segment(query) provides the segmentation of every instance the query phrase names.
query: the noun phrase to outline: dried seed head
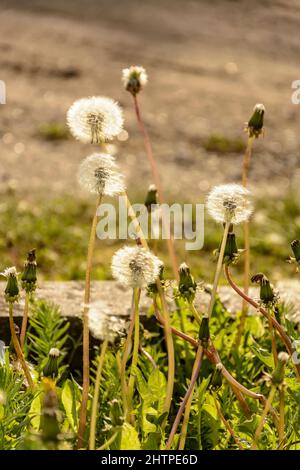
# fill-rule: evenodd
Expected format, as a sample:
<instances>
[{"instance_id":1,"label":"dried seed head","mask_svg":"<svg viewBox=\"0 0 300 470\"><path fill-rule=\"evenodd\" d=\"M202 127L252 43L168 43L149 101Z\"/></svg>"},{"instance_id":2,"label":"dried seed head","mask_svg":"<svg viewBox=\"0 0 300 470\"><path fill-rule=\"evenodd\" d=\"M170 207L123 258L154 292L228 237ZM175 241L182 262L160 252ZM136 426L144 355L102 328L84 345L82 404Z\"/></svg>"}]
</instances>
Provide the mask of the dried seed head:
<instances>
[{"instance_id":1,"label":"dried seed head","mask_svg":"<svg viewBox=\"0 0 300 470\"><path fill-rule=\"evenodd\" d=\"M221 185L214 187L207 197L207 208L210 215L218 222L224 223L229 222L233 224L238 224L248 220L253 210L250 191L245 188L237 184L227 184L225 185Z\"/></svg>"},{"instance_id":2,"label":"dried seed head","mask_svg":"<svg viewBox=\"0 0 300 470\"><path fill-rule=\"evenodd\" d=\"M113 196L123 193L125 191L125 187L123 175L119 172L114 157L108 154L100 153L94 153L84 159L80 165L78 173L78 181L82 188L92 193Z\"/></svg>"},{"instance_id":3,"label":"dried seed head","mask_svg":"<svg viewBox=\"0 0 300 470\"><path fill-rule=\"evenodd\" d=\"M91 305L89 311L89 328L92 335L97 339L102 341L106 340L112 344L114 343L116 339L124 336L127 328L126 322L125 320L115 316L106 314L99 308L95 305Z\"/></svg>"},{"instance_id":4,"label":"dried seed head","mask_svg":"<svg viewBox=\"0 0 300 470\"><path fill-rule=\"evenodd\" d=\"M131 67L123 69L122 74L122 81L126 90L130 92L134 96L138 94L144 87L148 81L148 77L145 69L141 66L131 66Z\"/></svg>"},{"instance_id":5,"label":"dried seed head","mask_svg":"<svg viewBox=\"0 0 300 470\"><path fill-rule=\"evenodd\" d=\"M161 267L161 261L147 249L139 247L124 247L116 252L112 260L112 271L113 277L125 286L135 288L143 288L155 282L159 276Z\"/></svg>"},{"instance_id":6,"label":"dried seed head","mask_svg":"<svg viewBox=\"0 0 300 470\"><path fill-rule=\"evenodd\" d=\"M99 144L111 140L121 132L123 127L123 116L122 111L118 103L111 99L106 97L91 97L77 100L73 104L69 109L67 115L67 122L71 132L75 138L85 143Z\"/></svg>"},{"instance_id":7,"label":"dried seed head","mask_svg":"<svg viewBox=\"0 0 300 470\"><path fill-rule=\"evenodd\" d=\"M263 131L263 127L264 119L265 108L263 104L256 104L254 107L252 116L251 117L248 122L247 127L247 131L249 135L249 137L253 137L258 138Z\"/></svg>"}]
</instances>

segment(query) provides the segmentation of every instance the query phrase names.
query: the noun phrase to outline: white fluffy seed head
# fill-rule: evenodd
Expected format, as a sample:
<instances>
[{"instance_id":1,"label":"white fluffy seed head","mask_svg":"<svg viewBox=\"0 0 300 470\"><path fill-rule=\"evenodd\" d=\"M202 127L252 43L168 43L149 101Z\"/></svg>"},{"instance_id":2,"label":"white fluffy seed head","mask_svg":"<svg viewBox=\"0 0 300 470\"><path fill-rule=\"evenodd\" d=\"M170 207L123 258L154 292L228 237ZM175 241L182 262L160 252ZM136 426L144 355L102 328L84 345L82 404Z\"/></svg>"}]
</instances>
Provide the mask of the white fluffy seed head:
<instances>
[{"instance_id":1,"label":"white fluffy seed head","mask_svg":"<svg viewBox=\"0 0 300 470\"><path fill-rule=\"evenodd\" d=\"M100 153L94 153L84 159L80 165L78 172L78 180L81 187L86 190L92 193L113 196L123 193L125 190L124 177L118 170L114 157L108 154Z\"/></svg>"},{"instance_id":2,"label":"white fluffy seed head","mask_svg":"<svg viewBox=\"0 0 300 470\"><path fill-rule=\"evenodd\" d=\"M16 267L14 266L7 268L1 273L0 274L7 278L11 276L13 277L17 277L19 273L17 271Z\"/></svg>"},{"instance_id":3,"label":"white fluffy seed head","mask_svg":"<svg viewBox=\"0 0 300 470\"><path fill-rule=\"evenodd\" d=\"M253 211L253 206L251 200L251 195L249 190L238 184L227 184L214 187L207 197L207 209L212 218L221 223L229 222L235 224L247 221Z\"/></svg>"},{"instance_id":4,"label":"white fluffy seed head","mask_svg":"<svg viewBox=\"0 0 300 470\"><path fill-rule=\"evenodd\" d=\"M281 351L278 355L278 359L280 362L287 363L289 359L289 354L283 351Z\"/></svg>"},{"instance_id":5,"label":"white fluffy seed head","mask_svg":"<svg viewBox=\"0 0 300 470\"><path fill-rule=\"evenodd\" d=\"M91 305L89 311L89 328L92 336L101 341L106 340L113 344L117 338L124 336L126 329L126 322L125 320L115 316L105 314L103 311L95 306Z\"/></svg>"},{"instance_id":6,"label":"white fluffy seed head","mask_svg":"<svg viewBox=\"0 0 300 470\"><path fill-rule=\"evenodd\" d=\"M106 97L91 97L89 98L83 98L74 102L67 112L67 122L73 136L84 143L98 144L111 140L121 132L123 127L123 113L118 103L111 99Z\"/></svg>"},{"instance_id":7,"label":"white fluffy seed head","mask_svg":"<svg viewBox=\"0 0 300 470\"><path fill-rule=\"evenodd\" d=\"M139 288L144 288L151 284L155 283L155 282L159 276L162 262L147 249L139 247L124 247L116 252L112 260L112 271L113 277L126 287Z\"/></svg>"},{"instance_id":8,"label":"white fluffy seed head","mask_svg":"<svg viewBox=\"0 0 300 470\"><path fill-rule=\"evenodd\" d=\"M148 81L148 77L145 69L141 66L131 66L128 68L123 69L122 74L122 81L125 89L135 95L141 91L144 88Z\"/></svg>"},{"instance_id":9,"label":"white fluffy seed head","mask_svg":"<svg viewBox=\"0 0 300 470\"><path fill-rule=\"evenodd\" d=\"M49 352L49 356L54 357L59 357L60 355L60 350L57 348L51 348Z\"/></svg>"},{"instance_id":10,"label":"white fluffy seed head","mask_svg":"<svg viewBox=\"0 0 300 470\"><path fill-rule=\"evenodd\" d=\"M263 104L259 103L255 105L253 109L254 113L256 111L262 113L266 112L265 111L265 106Z\"/></svg>"}]
</instances>

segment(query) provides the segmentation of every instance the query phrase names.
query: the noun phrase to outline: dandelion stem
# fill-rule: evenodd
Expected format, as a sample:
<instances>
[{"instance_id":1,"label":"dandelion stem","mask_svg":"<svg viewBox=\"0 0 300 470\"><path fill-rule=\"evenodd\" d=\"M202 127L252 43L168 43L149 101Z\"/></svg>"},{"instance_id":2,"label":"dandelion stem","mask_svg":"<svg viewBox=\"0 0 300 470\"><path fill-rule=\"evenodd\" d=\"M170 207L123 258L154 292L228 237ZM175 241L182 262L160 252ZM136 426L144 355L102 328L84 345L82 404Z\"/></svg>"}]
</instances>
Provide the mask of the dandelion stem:
<instances>
[{"instance_id":1,"label":"dandelion stem","mask_svg":"<svg viewBox=\"0 0 300 470\"><path fill-rule=\"evenodd\" d=\"M107 449L115 440L118 436L120 432L120 430L117 430L104 444L97 449L99 451Z\"/></svg>"},{"instance_id":2,"label":"dandelion stem","mask_svg":"<svg viewBox=\"0 0 300 470\"><path fill-rule=\"evenodd\" d=\"M222 268L223 260L226 244L228 232L229 232L230 222L226 222L225 225L223 236L222 240L216 268L213 286L209 305L208 310L208 318L210 319L213 309L215 301L216 294Z\"/></svg>"},{"instance_id":3,"label":"dandelion stem","mask_svg":"<svg viewBox=\"0 0 300 470\"><path fill-rule=\"evenodd\" d=\"M30 373L24 357L23 352L20 345L15 331L15 327L13 319L13 305L11 301L9 304L9 321L11 334L14 347L16 353L21 365L29 386L32 389L34 389L34 384Z\"/></svg>"},{"instance_id":4,"label":"dandelion stem","mask_svg":"<svg viewBox=\"0 0 300 470\"><path fill-rule=\"evenodd\" d=\"M140 352L146 357L151 364L153 368L153 369L157 369L157 365L154 360L150 353L147 351L140 345L139 348Z\"/></svg>"},{"instance_id":5,"label":"dandelion stem","mask_svg":"<svg viewBox=\"0 0 300 470\"><path fill-rule=\"evenodd\" d=\"M108 344L108 340L106 340L102 343L100 355L98 357L98 363L95 382L94 394L92 406L91 422L90 429L90 439L89 446L90 450L95 450L95 436L96 430L97 410L99 397L100 387L100 383L105 356Z\"/></svg>"},{"instance_id":6,"label":"dandelion stem","mask_svg":"<svg viewBox=\"0 0 300 470\"><path fill-rule=\"evenodd\" d=\"M283 448L285 436L284 428L285 426L285 399L284 386L282 385L279 389L279 410L280 408L279 415L279 430L278 428L279 436L279 449Z\"/></svg>"},{"instance_id":7,"label":"dandelion stem","mask_svg":"<svg viewBox=\"0 0 300 470\"><path fill-rule=\"evenodd\" d=\"M244 246L245 250L244 257L244 291L248 296L249 288L250 266L250 228L249 223L247 220L244 224ZM248 179L249 167L252 151L254 137L248 136L248 139L246 149L243 160L242 183L244 187L248 187ZM243 334L248 308L247 302L244 299L242 307L242 313L239 326L236 343L236 345L238 348Z\"/></svg>"},{"instance_id":8,"label":"dandelion stem","mask_svg":"<svg viewBox=\"0 0 300 470\"><path fill-rule=\"evenodd\" d=\"M195 319L200 326L201 324L201 318L193 302L191 302L189 303L190 309Z\"/></svg>"},{"instance_id":9,"label":"dandelion stem","mask_svg":"<svg viewBox=\"0 0 300 470\"><path fill-rule=\"evenodd\" d=\"M274 327L272 323L272 316L271 309L267 308L266 311L268 315L268 322L270 331L272 348L272 352L274 360L274 365L276 366L278 362L278 353L277 349L275 332Z\"/></svg>"},{"instance_id":10,"label":"dandelion stem","mask_svg":"<svg viewBox=\"0 0 300 470\"><path fill-rule=\"evenodd\" d=\"M239 295L247 301L251 305L257 310L259 310L267 319L268 317L267 311L251 298L244 293L235 283L232 278L230 274L228 266L225 266L224 269L227 280L230 285L235 291ZM276 328L290 355L294 352L292 343L289 337L281 325L277 321L274 317L271 317L271 321L274 328ZM294 362L294 368L297 376L299 382L300 380L300 364L295 364Z\"/></svg>"},{"instance_id":11,"label":"dandelion stem","mask_svg":"<svg viewBox=\"0 0 300 470\"><path fill-rule=\"evenodd\" d=\"M197 351L195 360L192 373L191 381L187 391L182 401L171 429L171 431L166 445L166 449L170 449L178 427L183 413L188 402L190 397L193 393L196 382L200 372L202 361L203 353L203 349L201 345L199 345Z\"/></svg>"},{"instance_id":12,"label":"dandelion stem","mask_svg":"<svg viewBox=\"0 0 300 470\"><path fill-rule=\"evenodd\" d=\"M132 360L129 380L128 387L128 401L127 420L130 421L131 417L130 415L133 407L132 404L134 392L134 386L136 374L136 370L138 363L139 339L139 306L140 290L136 288L134 290L134 338L133 347Z\"/></svg>"},{"instance_id":13,"label":"dandelion stem","mask_svg":"<svg viewBox=\"0 0 300 470\"><path fill-rule=\"evenodd\" d=\"M165 201L163 192L159 173L156 161L153 154L152 147L148 132L146 128L143 120L141 114L137 96L135 94L133 97L134 103L134 107L137 119L144 142L147 157L149 161L152 173L157 190L159 202L164 208L164 201ZM175 278L178 280L178 265L175 250L174 243L174 239L171 233L170 236L167 240L167 244L170 257ZM162 222L165 223L165 219L162 215Z\"/></svg>"},{"instance_id":14,"label":"dandelion stem","mask_svg":"<svg viewBox=\"0 0 300 470\"><path fill-rule=\"evenodd\" d=\"M266 400L264 409L259 423L257 428L255 432L253 444L252 443L251 449L257 449L258 447L258 442L259 438L264 426L266 418L270 410L273 399L276 391L276 387L272 386L267 400Z\"/></svg>"},{"instance_id":15,"label":"dandelion stem","mask_svg":"<svg viewBox=\"0 0 300 470\"><path fill-rule=\"evenodd\" d=\"M29 300L30 296L29 292L26 292L25 298L25 302L24 306L22 323L20 337L20 345L22 350L24 349L26 333L28 320L29 304Z\"/></svg>"},{"instance_id":16,"label":"dandelion stem","mask_svg":"<svg viewBox=\"0 0 300 470\"><path fill-rule=\"evenodd\" d=\"M84 436L86 427L89 384L89 331L88 318L90 298L91 277L92 263L95 244L97 223L97 211L102 199L102 195L100 194L97 199L96 209L93 218L88 246L87 261L85 283L83 318L83 380L82 399L79 422L77 448L81 449L84 443Z\"/></svg>"},{"instance_id":17,"label":"dandelion stem","mask_svg":"<svg viewBox=\"0 0 300 470\"><path fill-rule=\"evenodd\" d=\"M124 350L122 359L121 364L121 369L120 373L121 381L122 399L124 416L127 416L128 411L127 394L128 388L127 390L126 375L126 365L130 352L132 341L132 337L134 328L135 318L134 311L135 307L134 300L134 294L133 292L132 301L132 306L131 310L130 323L127 335L124 346Z\"/></svg>"}]
</instances>

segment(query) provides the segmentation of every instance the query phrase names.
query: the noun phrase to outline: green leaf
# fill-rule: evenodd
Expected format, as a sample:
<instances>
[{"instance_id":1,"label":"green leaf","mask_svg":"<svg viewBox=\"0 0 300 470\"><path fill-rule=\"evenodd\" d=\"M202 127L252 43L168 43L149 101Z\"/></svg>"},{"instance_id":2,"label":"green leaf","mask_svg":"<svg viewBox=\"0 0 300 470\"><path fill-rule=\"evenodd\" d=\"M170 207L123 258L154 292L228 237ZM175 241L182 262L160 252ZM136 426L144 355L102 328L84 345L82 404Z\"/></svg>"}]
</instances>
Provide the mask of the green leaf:
<instances>
[{"instance_id":1,"label":"green leaf","mask_svg":"<svg viewBox=\"0 0 300 470\"><path fill-rule=\"evenodd\" d=\"M68 421L73 431L76 432L78 424L78 410L80 405L76 398L76 391L74 383L69 380L67 380L64 385L62 390L61 397L62 403L64 407Z\"/></svg>"},{"instance_id":2,"label":"green leaf","mask_svg":"<svg viewBox=\"0 0 300 470\"><path fill-rule=\"evenodd\" d=\"M251 347L251 351L268 367L272 369L274 369L274 360L272 354L270 353L266 350L258 346L257 343L254 343Z\"/></svg>"},{"instance_id":3,"label":"green leaf","mask_svg":"<svg viewBox=\"0 0 300 470\"><path fill-rule=\"evenodd\" d=\"M33 430L38 431L40 427L41 409L41 397L39 393L33 400L32 400L29 412L29 417L31 418L30 423L33 429Z\"/></svg>"},{"instance_id":4,"label":"green leaf","mask_svg":"<svg viewBox=\"0 0 300 470\"><path fill-rule=\"evenodd\" d=\"M120 450L141 450L141 447L137 431L136 432L135 428L128 423L124 423L122 426L121 437Z\"/></svg>"}]
</instances>

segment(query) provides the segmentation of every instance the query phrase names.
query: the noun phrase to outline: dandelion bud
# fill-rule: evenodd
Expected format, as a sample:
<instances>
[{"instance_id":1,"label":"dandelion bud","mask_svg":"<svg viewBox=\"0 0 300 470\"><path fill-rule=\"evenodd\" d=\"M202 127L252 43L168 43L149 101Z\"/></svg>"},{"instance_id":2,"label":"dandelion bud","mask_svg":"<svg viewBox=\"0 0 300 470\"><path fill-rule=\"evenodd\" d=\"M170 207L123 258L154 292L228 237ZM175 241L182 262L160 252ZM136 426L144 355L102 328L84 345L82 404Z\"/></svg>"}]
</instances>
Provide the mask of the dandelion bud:
<instances>
[{"instance_id":1,"label":"dandelion bud","mask_svg":"<svg viewBox=\"0 0 300 470\"><path fill-rule=\"evenodd\" d=\"M278 355L278 363L272 375L272 381L274 385L281 385L284 379L284 372L285 366L289 359L289 355L285 352L280 352Z\"/></svg>"},{"instance_id":2,"label":"dandelion bud","mask_svg":"<svg viewBox=\"0 0 300 470\"><path fill-rule=\"evenodd\" d=\"M83 160L79 168L78 175L78 181L82 188L92 193L100 195L101 194L109 196L114 196L123 193L125 190L124 179L122 174L118 170L114 157L108 154L98 153L94 153Z\"/></svg>"},{"instance_id":3,"label":"dandelion bud","mask_svg":"<svg viewBox=\"0 0 300 470\"><path fill-rule=\"evenodd\" d=\"M67 122L73 136L84 143L99 144L111 140L121 132L123 127L123 116L122 111L117 102L107 97L91 97L77 100L73 104L69 109L67 115Z\"/></svg>"},{"instance_id":4,"label":"dandelion bud","mask_svg":"<svg viewBox=\"0 0 300 470\"><path fill-rule=\"evenodd\" d=\"M149 213L150 211L151 213L152 207L150 206L155 206L158 204L157 199L157 190L156 186L152 184L151 186L150 184L148 191L145 201L144 205L145 205Z\"/></svg>"},{"instance_id":5,"label":"dandelion bud","mask_svg":"<svg viewBox=\"0 0 300 470\"><path fill-rule=\"evenodd\" d=\"M43 399L41 415L41 426L42 438L44 442L49 443L54 443L58 441L58 436L60 431L57 417L58 411L58 402L57 395L55 389L55 385L49 378L44 380L45 393Z\"/></svg>"},{"instance_id":6,"label":"dandelion bud","mask_svg":"<svg viewBox=\"0 0 300 470\"><path fill-rule=\"evenodd\" d=\"M249 121L248 122L247 129L249 136L249 137L253 137L258 138L261 133L263 132L263 128L264 118L265 108L263 104L256 104L254 108L253 113Z\"/></svg>"},{"instance_id":7,"label":"dandelion bud","mask_svg":"<svg viewBox=\"0 0 300 470\"><path fill-rule=\"evenodd\" d=\"M15 267L11 267L6 269L5 270L5 271L1 273L7 280L7 284L6 286L4 295L6 302L11 303L18 301L19 297L19 290L17 276L18 275L17 271Z\"/></svg>"},{"instance_id":8,"label":"dandelion bud","mask_svg":"<svg viewBox=\"0 0 300 470\"><path fill-rule=\"evenodd\" d=\"M292 240L291 246L295 259L298 262L300 262L300 241L298 240L294 240L293 242Z\"/></svg>"},{"instance_id":9,"label":"dandelion bud","mask_svg":"<svg viewBox=\"0 0 300 470\"><path fill-rule=\"evenodd\" d=\"M247 221L252 213L253 209L249 190L237 184L228 184L224 185L221 185L214 187L207 197L207 208L209 213L213 219L218 222L236 224Z\"/></svg>"},{"instance_id":10,"label":"dandelion bud","mask_svg":"<svg viewBox=\"0 0 300 470\"><path fill-rule=\"evenodd\" d=\"M223 365L220 363L217 364L210 381L209 388L213 390L214 391L216 391L220 389L222 385L222 380L223 376L222 375L222 371Z\"/></svg>"},{"instance_id":11,"label":"dandelion bud","mask_svg":"<svg viewBox=\"0 0 300 470\"><path fill-rule=\"evenodd\" d=\"M122 81L126 90L130 92L135 97L144 87L148 81L148 77L145 69L141 66L132 66L128 68L122 70Z\"/></svg>"},{"instance_id":12,"label":"dandelion bud","mask_svg":"<svg viewBox=\"0 0 300 470\"><path fill-rule=\"evenodd\" d=\"M36 271L37 266L35 253L36 249L32 249L34 250L29 251L26 263L25 263L23 272L21 276L22 286L22 287L27 293L32 292L36 289L36 284L37 280Z\"/></svg>"},{"instance_id":13,"label":"dandelion bud","mask_svg":"<svg viewBox=\"0 0 300 470\"><path fill-rule=\"evenodd\" d=\"M274 291L274 290L267 277L262 273L258 273L251 278L251 282L256 283L260 285L260 299L262 304L266 306L270 306L276 303L277 297L278 297Z\"/></svg>"},{"instance_id":14,"label":"dandelion bud","mask_svg":"<svg viewBox=\"0 0 300 470\"><path fill-rule=\"evenodd\" d=\"M199 339L203 347L203 348L207 348L209 339L210 338L209 323L209 318L206 316L204 316L201 321L199 333Z\"/></svg>"},{"instance_id":15,"label":"dandelion bud","mask_svg":"<svg viewBox=\"0 0 300 470\"><path fill-rule=\"evenodd\" d=\"M236 261L239 255L239 252L237 247L235 234L233 232L229 232L227 236L227 237L224 254L223 263L224 263L228 265Z\"/></svg>"},{"instance_id":16,"label":"dandelion bud","mask_svg":"<svg viewBox=\"0 0 300 470\"><path fill-rule=\"evenodd\" d=\"M190 272L190 269L186 263L182 263L179 268L179 285L178 287L180 295L186 300L190 303L193 302L196 293L197 285L193 277Z\"/></svg>"},{"instance_id":17,"label":"dandelion bud","mask_svg":"<svg viewBox=\"0 0 300 470\"><path fill-rule=\"evenodd\" d=\"M48 359L44 367L42 372L43 372L44 377L54 378L58 376L59 372L58 361L58 359L61 353L60 353L59 349L55 348L50 348Z\"/></svg>"},{"instance_id":18,"label":"dandelion bud","mask_svg":"<svg viewBox=\"0 0 300 470\"><path fill-rule=\"evenodd\" d=\"M112 271L113 277L126 287L139 288L144 288L155 282L159 276L161 267L161 261L147 249L139 247L124 247L116 252L112 260Z\"/></svg>"}]
</instances>

